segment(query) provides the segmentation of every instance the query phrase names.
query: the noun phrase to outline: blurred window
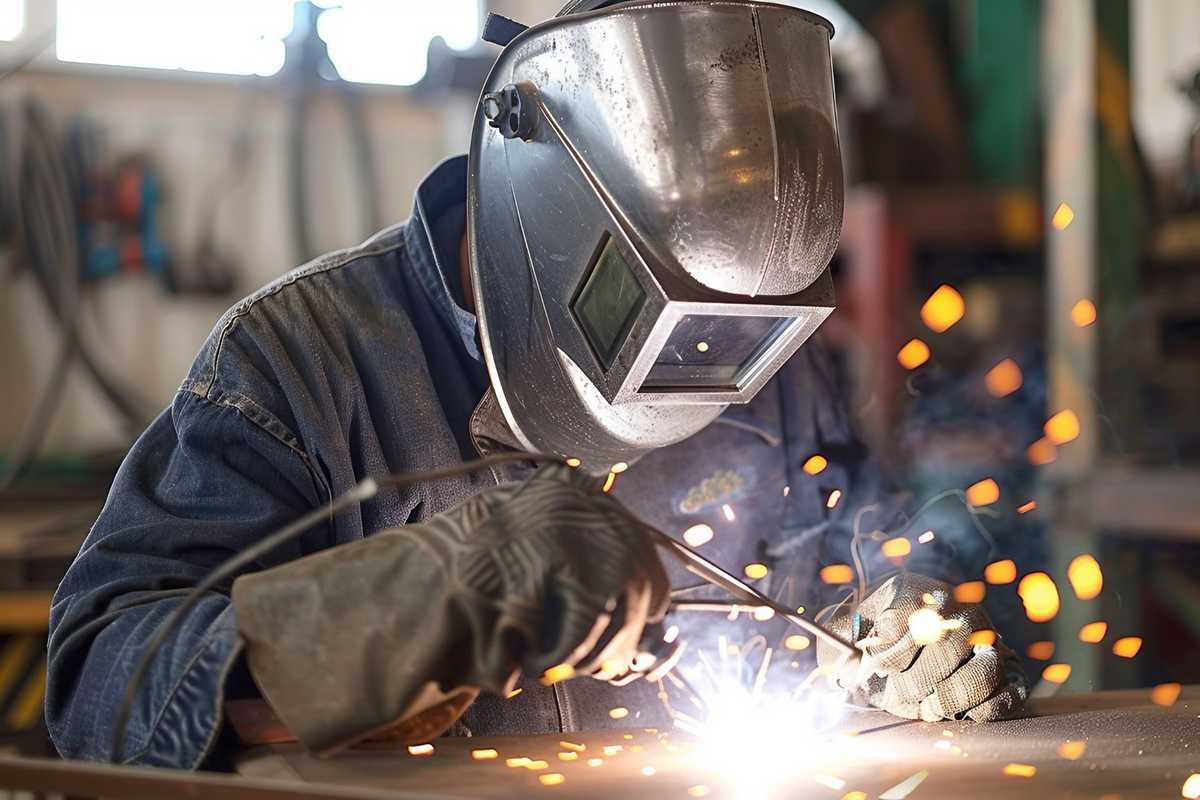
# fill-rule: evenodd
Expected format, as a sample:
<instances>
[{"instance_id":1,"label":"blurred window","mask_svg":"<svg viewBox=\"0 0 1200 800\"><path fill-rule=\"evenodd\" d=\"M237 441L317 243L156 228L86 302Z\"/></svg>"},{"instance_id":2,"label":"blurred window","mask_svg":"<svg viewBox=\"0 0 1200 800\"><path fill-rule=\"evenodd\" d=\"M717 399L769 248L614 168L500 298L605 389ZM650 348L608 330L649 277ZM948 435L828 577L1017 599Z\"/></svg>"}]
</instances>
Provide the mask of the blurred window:
<instances>
[{"instance_id":1,"label":"blurred window","mask_svg":"<svg viewBox=\"0 0 1200 800\"><path fill-rule=\"evenodd\" d=\"M0 41L14 41L20 34L24 26L24 0L0 0Z\"/></svg>"},{"instance_id":2,"label":"blurred window","mask_svg":"<svg viewBox=\"0 0 1200 800\"><path fill-rule=\"evenodd\" d=\"M315 4L325 9L318 18L317 29L340 76L347 81L408 86L419 82L426 73L429 42L440 36L450 48L461 51L470 49L478 42L481 20L481 0L406 0L315 0Z\"/></svg>"},{"instance_id":3,"label":"blurred window","mask_svg":"<svg viewBox=\"0 0 1200 800\"><path fill-rule=\"evenodd\" d=\"M57 55L61 61L232 74L269 76L279 71L284 64L284 40L293 28L292 0L68 0L57 0Z\"/></svg>"}]
</instances>

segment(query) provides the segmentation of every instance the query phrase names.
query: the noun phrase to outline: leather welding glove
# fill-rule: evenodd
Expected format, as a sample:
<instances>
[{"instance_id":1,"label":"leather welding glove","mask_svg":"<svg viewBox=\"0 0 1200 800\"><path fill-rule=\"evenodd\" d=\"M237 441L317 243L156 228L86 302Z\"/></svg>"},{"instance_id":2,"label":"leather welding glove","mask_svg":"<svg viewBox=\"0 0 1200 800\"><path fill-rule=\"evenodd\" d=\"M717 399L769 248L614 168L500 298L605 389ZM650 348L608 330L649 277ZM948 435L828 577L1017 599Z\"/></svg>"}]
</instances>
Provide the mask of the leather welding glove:
<instances>
[{"instance_id":1,"label":"leather welding glove","mask_svg":"<svg viewBox=\"0 0 1200 800\"><path fill-rule=\"evenodd\" d=\"M835 680L859 699L899 717L929 721L964 718L979 721L997 720L1020 707L1027 697L1027 683L1017 655L998 638L991 644L971 644L972 633L994 629L981 605L957 603L949 585L920 575L907 573L891 577L857 607L840 610L830 624L834 631L863 650L862 666L855 670L840 669ZM837 671L842 660L839 653L818 643L818 663ZM922 609L937 612L935 617Z\"/></svg>"},{"instance_id":2,"label":"leather welding glove","mask_svg":"<svg viewBox=\"0 0 1200 800\"><path fill-rule=\"evenodd\" d=\"M577 470L554 464L542 468L524 484L490 490L424 522L386 531L235 580L232 599L252 675L277 715L309 750L324 754L381 731L408 741L425 741L444 732L483 690L501 693L512 687L520 673L539 675L562 664L580 673L600 673L602 664L633 661L645 626L663 619L670 596L666 575L650 538L627 518L615 499L600 491L600 481Z\"/></svg>"}]
</instances>

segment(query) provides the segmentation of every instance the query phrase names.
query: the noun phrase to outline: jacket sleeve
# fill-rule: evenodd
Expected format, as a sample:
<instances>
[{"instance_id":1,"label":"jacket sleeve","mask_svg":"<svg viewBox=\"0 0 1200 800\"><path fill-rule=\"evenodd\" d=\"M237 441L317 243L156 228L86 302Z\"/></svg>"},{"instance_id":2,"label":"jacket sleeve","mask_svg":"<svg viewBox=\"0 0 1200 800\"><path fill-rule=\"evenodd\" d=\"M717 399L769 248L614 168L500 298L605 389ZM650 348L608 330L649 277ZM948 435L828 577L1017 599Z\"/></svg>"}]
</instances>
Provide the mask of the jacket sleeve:
<instances>
[{"instance_id":1,"label":"jacket sleeve","mask_svg":"<svg viewBox=\"0 0 1200 800\"><path fill-rule=\"evenodd\" d=\"M50 735L62 756L93 760L112 760L112 733L131 674L160 623L205 575L236 552L329 498L318 473L294 441L250 418L245 398L212 400L182 389L171 408L161 414L138 440L121 466L103 509L57 591L51 608L46 715ZM242 647L228 594L228 585L203 598L160 652L140 687L122 748L124 762L180 768L197 768L210 755L221 727L225 680L238 661ZM327 546L328 531L315 530L292 550L272 554L269 566L297 556L297 551Z\"/></svg>"}]
</instances>

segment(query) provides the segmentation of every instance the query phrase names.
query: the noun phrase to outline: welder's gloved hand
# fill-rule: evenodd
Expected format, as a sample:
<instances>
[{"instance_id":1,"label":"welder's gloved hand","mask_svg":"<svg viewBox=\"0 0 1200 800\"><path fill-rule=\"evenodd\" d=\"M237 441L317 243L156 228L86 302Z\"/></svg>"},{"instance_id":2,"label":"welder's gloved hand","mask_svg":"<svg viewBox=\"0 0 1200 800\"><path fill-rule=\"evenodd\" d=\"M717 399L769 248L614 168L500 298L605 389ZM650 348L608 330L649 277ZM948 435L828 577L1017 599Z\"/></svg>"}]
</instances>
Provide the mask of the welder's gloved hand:
<instances>
[{"instance_id":1,"label":"welder's gloved hand","mask_svg":"<svg viewBox=\"0 0 1200 800\"><path fill-rule=\"evenodd\" d=\"M379 731L415 742L442 734L482 690L505 692L522 673L540 676L552 667L567 665L580 673L613 672L611 665L634 660L644 628L663 619L669 599L668 580L650 538L626 518L616 500L600 491L600 482L580 471L554 465L541 468L526 484L489 490L426 522L387 531L236 580L232 598L253 676L279 717L311 751L327 752Z\"/></svg>"},{"instance_id":2,"label":"welder's gloved hand","mask_svg":"<svg viewBox=\"0 0 1200 800\"><path fill-rule=\"evenodd\" d=\"M842 669L836 676L838 683L858 698L897 716L933 722L948 719L995 720L1019 708L1027 696L1027 684L1017 656L997 637L993 644L971 644L972 633L994 630L981 605L960 603L954 600L950 585L915 574L900 574L886 581L856 608L844 608L835 617L830 626L845 639L855 642L863 651L862 666L856 670ZM837 670L841 655L819 644L818 658L821 665Z\"/></svg>"}]
</instances>

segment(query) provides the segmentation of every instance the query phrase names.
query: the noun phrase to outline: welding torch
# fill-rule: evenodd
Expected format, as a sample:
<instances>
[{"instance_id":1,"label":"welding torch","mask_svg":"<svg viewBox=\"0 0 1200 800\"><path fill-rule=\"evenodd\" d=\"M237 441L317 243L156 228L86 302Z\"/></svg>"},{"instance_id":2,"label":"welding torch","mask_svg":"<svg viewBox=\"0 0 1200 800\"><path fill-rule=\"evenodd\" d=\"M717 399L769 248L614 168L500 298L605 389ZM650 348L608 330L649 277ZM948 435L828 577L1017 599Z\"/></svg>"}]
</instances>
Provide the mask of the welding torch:
<instances>
[{"instance_id":1,"label":"welding torch","mask_svg":"<svg viewBox=\"0 0 1200 800\"><path fill-rule=\"evenodd\" d=\"M740 580L684 543L677 541L664 532L643 522L642 526L652 537L656 545L664 549L674 557L690 572L706 582L727 592L748 606L768 608L842 654L844 659L839 667L839 671L847 667L856 668L863 655L855 646L816 622L806 619Z\"/></svg>"}]
</instances>

